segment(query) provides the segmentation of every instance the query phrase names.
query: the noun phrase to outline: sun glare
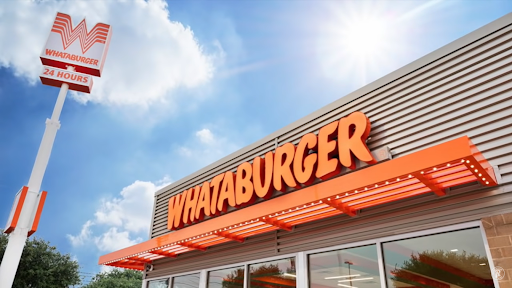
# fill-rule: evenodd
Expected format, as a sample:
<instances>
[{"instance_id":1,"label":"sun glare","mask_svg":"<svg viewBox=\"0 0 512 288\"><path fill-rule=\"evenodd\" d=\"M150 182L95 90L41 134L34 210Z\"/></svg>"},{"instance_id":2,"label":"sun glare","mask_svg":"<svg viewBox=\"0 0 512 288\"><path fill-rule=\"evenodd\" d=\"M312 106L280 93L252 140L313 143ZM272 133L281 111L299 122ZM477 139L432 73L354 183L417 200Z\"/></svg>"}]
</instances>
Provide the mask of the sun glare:
<instances>
[{"instance_id":1,"label":"sun glare","mask_svg":"<svg viewBox=\"0 0 512 288\"><path fill-rule=\"evenodd\" d=\"M401 57L402 46L404 37L398 40L397 36L402 28L397 22L393 12L379 1L363 1L359 2L330 2L334 5L325 9L330 12L318 20L318 32L317 53L324 73L329 77L338 80L346 80L356 87L367 84L385 73L389 73L388 69Z\"/></svg>"},{"instance_id":2,"label":"sun glare","mask_svg":"<svg viewBox=\"0 0 512 288\"><path fill-rule=\"evenodd\" d=\"M340 31L340 39L337 40L341 42L340 48L344 49L348 55L359 58L363 60L366 58L370 58L378 54L380 48L382 49L386 39L386 23L381 19L360 19L349 24Z\"/></svg>"}]
</instances>

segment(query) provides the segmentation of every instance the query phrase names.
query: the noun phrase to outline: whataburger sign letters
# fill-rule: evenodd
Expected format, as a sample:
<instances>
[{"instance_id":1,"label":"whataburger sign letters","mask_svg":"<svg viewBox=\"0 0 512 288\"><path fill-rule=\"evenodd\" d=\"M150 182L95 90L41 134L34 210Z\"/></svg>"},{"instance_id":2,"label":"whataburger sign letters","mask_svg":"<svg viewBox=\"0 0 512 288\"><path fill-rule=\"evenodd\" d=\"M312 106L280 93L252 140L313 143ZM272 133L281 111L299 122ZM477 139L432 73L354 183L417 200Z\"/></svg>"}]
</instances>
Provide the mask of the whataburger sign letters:
<instances>
[{"instance_id":1,"label":"whataburger sign letters","mask_svg":"<svg viewBox=\"0 0 512 288\"><path fill-rule=\"evenodd\" d=\"M96 76L100 77L105 61L109 45L112 32L111 26L106 24L100 23L96 24L89 32L84 18L74 29L71 18L68 14L57 13L54 23L45 46L40 57L44 66L42 74L40 76L43 84L60 87L61 83L69 83L69 89L82 92L89 93L92 87L92 76ZM66 66L73 66L76 71L66 71Z\"/></svg>"},{"instance_id":2,"label":"whataburger sign letters","mask_svg":"<svg viewBox=\"0 0 512 288\"><path fill-rule=\"evenodd\" d=\"M287 143L279 147L273 152L266 153L264 157L256 157L252 163L246 162L238 166L236 173L229 171L216 176L211 180L181 193L170 198L168 204L168 230L176 230L181 228L186 224L202 221L205 216L216 216L227 211L227 205L237 209L253 203L258 198L268 199L272 196L274 189L283 192L287 192L287 187L298 188L312 184L316 178L326 180L340 173L342 166L352 169L356 168L354 156L362 161L373 165L376 161L365 143L372 127L366 115L360 112L354 112L348 116L326 125L319 130L318 135L310 133L303 136L297 146Z\"/></svg>"}]
</instances>

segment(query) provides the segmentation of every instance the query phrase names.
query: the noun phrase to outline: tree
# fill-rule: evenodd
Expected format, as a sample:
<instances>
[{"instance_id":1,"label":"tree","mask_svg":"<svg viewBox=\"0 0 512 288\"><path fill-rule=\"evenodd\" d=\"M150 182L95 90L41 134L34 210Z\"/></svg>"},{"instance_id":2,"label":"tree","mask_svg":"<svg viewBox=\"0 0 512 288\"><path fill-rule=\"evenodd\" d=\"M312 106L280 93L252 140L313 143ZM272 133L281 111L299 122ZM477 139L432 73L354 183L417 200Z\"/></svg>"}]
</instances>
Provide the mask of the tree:
<instances>
[{"instance_id":1,"label":"tree","mask_svg":"<svg viewBox=\"0 0 512 288\"><path fill-rule=\"evenodd\" d=\"M13 288L40 287L57 288L67 287L71 285L77 285L81 283L79 275L79 265L77 261L72 260L69 254L64 255L57 251L56 247L51 246L49 242L35 237L27 240L26 245L22 254L13 285ZM3 259L8 240L8 236L0 232L0 259Z\"/></svg>"},{"instance_id":2,"label":"tree","mask_svg":"<svg viewBox=\"0 0 512 288\"><path fill-rule=\"evenodd\" d=\"M131 270L125 270L115 269L108 272L101 272L97 274L92 278L91 282L82 288L140 288L142 285L142 272Z\"/></svg>"}]
</instances>

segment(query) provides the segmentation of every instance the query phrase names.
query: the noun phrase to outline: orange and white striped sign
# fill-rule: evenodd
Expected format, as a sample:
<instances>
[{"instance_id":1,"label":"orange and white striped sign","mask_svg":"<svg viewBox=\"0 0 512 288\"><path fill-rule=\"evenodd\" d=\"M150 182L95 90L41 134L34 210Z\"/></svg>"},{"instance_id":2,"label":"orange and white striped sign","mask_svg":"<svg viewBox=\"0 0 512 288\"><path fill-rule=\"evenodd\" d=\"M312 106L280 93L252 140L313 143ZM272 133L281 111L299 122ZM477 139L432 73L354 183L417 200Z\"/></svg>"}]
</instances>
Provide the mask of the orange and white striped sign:
<instances>
[{"instance_id":1,"label":"orange and white striped sign","mask_svg":"<svg viewBox=\"0 0 512 288\"><path fill-rule=\"evenodd\" d=\"M58 12L51 30L49 37L40 57L43 65L51 66L56 68L65 69L67 65L74 66L76 72L100 77L103 68L113 28L109 25L101 23L96 24L89 32L84 18L76 27L73 28L72 20L69 15Z\"/></svg>"}]
</instances>

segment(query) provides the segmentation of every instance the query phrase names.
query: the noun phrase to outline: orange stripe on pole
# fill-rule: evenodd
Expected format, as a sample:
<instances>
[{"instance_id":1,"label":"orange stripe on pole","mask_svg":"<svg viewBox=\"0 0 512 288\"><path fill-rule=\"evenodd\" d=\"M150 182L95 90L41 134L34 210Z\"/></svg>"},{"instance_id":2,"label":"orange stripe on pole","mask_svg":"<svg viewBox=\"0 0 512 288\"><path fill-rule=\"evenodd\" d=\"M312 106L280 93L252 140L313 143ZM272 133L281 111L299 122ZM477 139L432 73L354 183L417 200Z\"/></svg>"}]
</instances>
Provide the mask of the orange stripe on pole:
<instances>
[{"instance_id":1,"label":"orange stripe on pole","mask_svg":"<svg viewBox=\"0 0 512 288\"><path fill-rule=\"evenodd\" d=\"M30 236L37 231L38 226L40 219L41 214L43 209L47 194L47 192L46 191L42 191L36 212L31 229L28 233L28 236Z\"/></svg>"},{"instance_id":2,"label":"orange stripe on pole","mask_svg":"<svg viewBox=\"0 0 512 288\"><path fill-rule=\"evenodd\" d=\"M28 187L24 186L23 187L17 205L10 224L4 232L4 233L8 234L12 232L13 232L16 227L25 201L28 191Z\"/></svg>"}]
</instances>

